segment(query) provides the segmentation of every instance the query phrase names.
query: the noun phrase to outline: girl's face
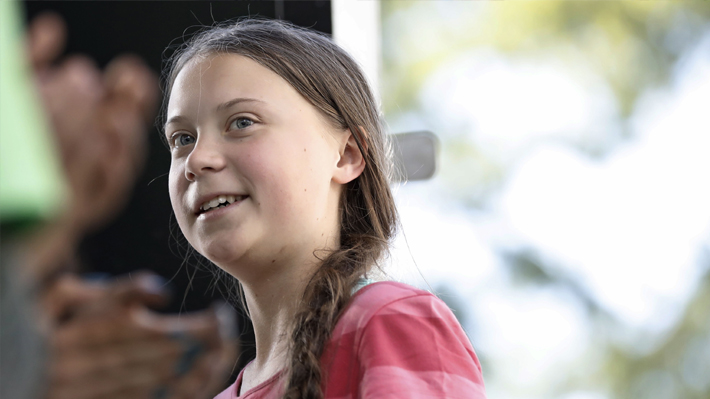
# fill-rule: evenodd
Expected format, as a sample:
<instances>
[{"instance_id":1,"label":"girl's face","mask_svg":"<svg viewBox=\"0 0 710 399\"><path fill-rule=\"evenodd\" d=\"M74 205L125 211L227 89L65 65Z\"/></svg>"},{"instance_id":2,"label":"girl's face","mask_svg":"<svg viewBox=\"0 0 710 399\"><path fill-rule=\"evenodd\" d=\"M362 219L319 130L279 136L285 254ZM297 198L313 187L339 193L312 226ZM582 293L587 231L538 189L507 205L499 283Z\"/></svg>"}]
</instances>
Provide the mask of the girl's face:
<instances>
[{"instance_id":1,"label":"girl's face","mask_svg":"<svg viewBox=\"0 0 710 399\"><path fill-rule=\"evenodd\" d=\"M217 54L192 59L177 75L169 100L165 130L172 154L169 182L170 199L180 228L193 247L209 259L239 279L246 279L293 262L315 262L314 250L330 249L339 245L338 207L342 181L338 179L343 150L350 134L332 127L315 108L278 75L248 58L233 54Z\"/></svg>"}]
</instances>

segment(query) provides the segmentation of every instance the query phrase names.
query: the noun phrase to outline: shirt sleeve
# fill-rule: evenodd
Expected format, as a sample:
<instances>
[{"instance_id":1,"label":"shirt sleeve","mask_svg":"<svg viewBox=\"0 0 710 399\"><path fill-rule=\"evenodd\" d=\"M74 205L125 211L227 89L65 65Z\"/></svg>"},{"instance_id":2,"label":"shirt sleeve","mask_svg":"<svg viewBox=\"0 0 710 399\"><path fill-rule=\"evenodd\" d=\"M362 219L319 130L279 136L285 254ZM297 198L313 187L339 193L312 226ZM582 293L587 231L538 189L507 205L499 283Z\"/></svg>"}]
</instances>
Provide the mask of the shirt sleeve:
<instances>
[{"instance_id":1,"label":"shirt sleeve","mask_svg":"<svg viewBox=\"0 0 710 399\"><path fill-rule=\"evenodd\" d=\"M378 309L362 330L357 351L361 368L360 392L361 398L445 398L478 399L486 397L480 364L469 340L451 311L441 300L430 294L424 293L392 301Z\"/></svg>"}]
</instances>

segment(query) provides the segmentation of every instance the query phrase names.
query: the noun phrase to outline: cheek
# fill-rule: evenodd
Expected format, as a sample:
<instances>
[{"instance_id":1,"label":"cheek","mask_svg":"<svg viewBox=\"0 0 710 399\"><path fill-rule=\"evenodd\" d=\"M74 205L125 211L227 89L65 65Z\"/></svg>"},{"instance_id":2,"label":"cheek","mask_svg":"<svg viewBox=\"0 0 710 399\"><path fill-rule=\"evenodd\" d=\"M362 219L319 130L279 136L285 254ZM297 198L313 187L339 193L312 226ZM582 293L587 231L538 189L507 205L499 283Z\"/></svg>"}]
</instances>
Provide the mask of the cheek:
<instances>
[{"instance_id":1,"label":"cheek","mask_svg":"<svg viewBox=\"0 0 710 399\"><path fill-rule=\"evenodd\" d=\"M286 219L297 220L320 217L327 198L330 180L327 174L327 167L315 159L316 152L312 146L303 151L302 144L297 151L289 151L288 155L283 156L276 160L275 166L269 170L270 176L263 177L270 182L271 197L274 205L280 213L279 217Z\"/></svg>"},{"instance_id":2,"label":"cheek","mask_svg":"<svg viewBox=\"0 0 710 399\"><path fill-rule=\"evenodd\" d=\"M171 202L174 211L176 211L177 200L178 192L178 180L175 172L171 166L168 176L168 189Z\"/></svg>"},{"instance_id":3,"label":"cheek","mask_svg":"<svg viewBox=\"0 0 710 399\"><path fill-rule=\"evenodd\" d=\"M306 132L292 131L287 135L282 135L276 140L267 140L256 142L234 160L239 163L238 168L255 188L255 200L259 209L267 213L262 216L285 223L295 221L301 222L305 219L321 218L330 185L329 164L327 149L320 137L314 137Z\"/></svg>"},{"instance_id":4,"label":"cheek","mask_svg":"<svg viewBox=\"0 0 710 399\"><path fill-rule=\"evenodd\" d=\"M240 161L244 161L237 167L249 181L254 190L254 198L257 208L264 212L264 216L270 219L283 220L291 218L295 208L295 202L298 192L298 186L302 194L305 188L302 183L303 175L302 164L295 163L288 148L280 148L283 144L270 145L267 151L252 148Z\"/></svg>"},{"instance_id":5,"label":"cheek","mask_svg":"<svg viewBox=\"0 0 710 399\"><path fill-rule=\"evenodd\" d=\"M168 188L171 204L175 215L182 230L183 226L184 213L183 197L185 190L186 183L184 178L182 178L182 173L171 166L171 168L168 177Z\"/></svg>"}]
</instances>

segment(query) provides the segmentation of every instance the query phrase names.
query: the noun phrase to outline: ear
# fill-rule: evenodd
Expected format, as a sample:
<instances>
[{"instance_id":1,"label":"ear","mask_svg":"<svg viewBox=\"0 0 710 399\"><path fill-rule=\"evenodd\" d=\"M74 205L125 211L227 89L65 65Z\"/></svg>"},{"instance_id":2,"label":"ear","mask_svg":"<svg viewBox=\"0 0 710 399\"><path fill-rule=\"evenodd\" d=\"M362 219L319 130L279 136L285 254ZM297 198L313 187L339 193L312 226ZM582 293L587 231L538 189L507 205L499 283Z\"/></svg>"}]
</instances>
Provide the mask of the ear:
<instances>
[{"instance_id":1,"label":"ear","mask_svg":"<svg viewBox=\"0 0 710 399\"><path fill-rule=\"evenodd\" d=\"M349 129L344 132L344 136L341 142L340 149L340 156L333 177L333 181L339 184L345 184L355 179L361 174L365 167L366 163L364 158L351 131Z\"/></svg>"}]
</instances>

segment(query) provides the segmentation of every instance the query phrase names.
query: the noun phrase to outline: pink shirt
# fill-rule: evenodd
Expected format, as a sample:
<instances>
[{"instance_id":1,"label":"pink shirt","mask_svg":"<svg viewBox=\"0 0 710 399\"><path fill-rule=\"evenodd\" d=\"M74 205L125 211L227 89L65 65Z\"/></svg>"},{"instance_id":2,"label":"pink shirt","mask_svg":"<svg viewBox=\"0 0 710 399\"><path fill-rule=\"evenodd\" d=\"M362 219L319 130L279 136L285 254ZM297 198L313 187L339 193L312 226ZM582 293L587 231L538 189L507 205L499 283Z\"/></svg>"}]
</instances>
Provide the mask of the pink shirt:
<instances>
[{"instance_id":1,"label":"pink shirt","mask_svg":"<svg viewBox=\"0 0 710 399\"><path fill-rule=\"evenodd\" d=\"M324 392L327 399L386 398L446 398L477 399L486 397L480 365L469 340L450 310L440 299L429 293L404 284L393 282L379 282L368 285L356 293L339 320L321 358L324 375ZM238 397L236 393L242 379L242 372L234 383L214 399L277 399L282 396L286 376L281 372Z\"/></svg>"}]
</instances>

